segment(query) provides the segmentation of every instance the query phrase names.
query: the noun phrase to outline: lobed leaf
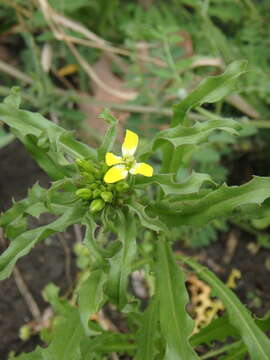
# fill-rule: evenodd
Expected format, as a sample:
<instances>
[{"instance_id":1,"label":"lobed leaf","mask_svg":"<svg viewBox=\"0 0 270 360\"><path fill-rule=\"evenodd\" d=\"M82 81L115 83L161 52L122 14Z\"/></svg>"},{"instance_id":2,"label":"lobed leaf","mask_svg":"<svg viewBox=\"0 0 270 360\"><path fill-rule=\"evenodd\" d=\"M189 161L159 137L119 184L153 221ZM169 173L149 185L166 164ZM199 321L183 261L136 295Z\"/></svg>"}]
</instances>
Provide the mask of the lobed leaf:
<instances>
[{"instance_id":1,"label":"lobed leaf","mask_svg":"<svg viewBox=\"0 0 270 360\"><path fill-rule=\"evenodd\" d=\"M240 186L228 186L225 184L216 190L209 192L204 195L196 197L192 200L172 201L162 201L153 208L154 212L158 214L161 219L171 226L188 225L202 225L207 223L213 219L230 214L234 210L239 208L242 206L250 204L262 204L264 200L270 197L270 178L264 177L255 177L249 182Z\"/></svg>"},{"instance_id":2,"label":"lobed leaf","mask_svg":"<svg viewBox=\"0 0 270 360\"><path fill-rule=\"evenodd\" d=\"M73 158L87 158L96 159L96 151L84 144L74 139L73 133L67 131L61 127L46 119L41 114L19 109L18 94L13 91L0 106L0 119L5 123L10 126L11 130L23 143L27 149L42 168L54 179L61 179L65 176L70 175L70 171L72 167L69 161L65 158L64 153Z\"/></svg>"},{"instance_id":3,"label":"lobed leaf","mask_svg":"<svg viewBox=\"0 0 270 360\"><path fill-rule=\"evenodd\" d=\"M165 195L181 195L195 193L199 191L204 182L208 182L212 184L215 184L211 178L209 174L197 173L194 172L183 181L179 183L174 181L174 174L162 174L154 175L148 178L146 177L136 177L136 187L144 188L146 184L147 185L155 183L159 185L163 190Z\"/></svg>"},{"instance_id":4,"label":"lobed leaf","mask_svg":"<svg viewBox=\"0 0 270 360\"><path fill-rule=\"evenodd\" d=\"M158 232L163 231L168 232L168 230L165 224L157 218L153 218L147 215L145 209L146 211L146 206L144 206L137 202L133 202L133 203L127 205L129 209L139 217L141 224L142 225L147 228L154 231Z\"/></svg>"},{"instance_id":5,"label":"lobed leaf","mask_svg":"<svg viewBox=\"0 0 270 360\"><path fill-rule=\"evenodd\" d=\"M38 228L24 232L18 236L11 242L9 246L0 257L0 280L3 280L11 274L13 267L18 259L28 254L31 249L35 244L41 240L46 238L51 235L65 230L69 226L80 221L82 217L86 210L80 204L70 208L60 217L56 220L50 224L42 226Z\"/></svg>"}]
</instances>

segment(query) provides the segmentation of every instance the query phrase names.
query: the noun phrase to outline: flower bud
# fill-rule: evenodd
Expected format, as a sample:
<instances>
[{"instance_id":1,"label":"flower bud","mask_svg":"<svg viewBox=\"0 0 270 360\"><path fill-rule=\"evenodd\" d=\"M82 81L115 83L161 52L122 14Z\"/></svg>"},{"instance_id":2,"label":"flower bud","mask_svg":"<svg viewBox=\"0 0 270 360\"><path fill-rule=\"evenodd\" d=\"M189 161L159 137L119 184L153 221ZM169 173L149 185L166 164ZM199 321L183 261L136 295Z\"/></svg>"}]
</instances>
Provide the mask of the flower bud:
<instances>
[{"instance_id":1,"label":"flower bud","mask_svg":"<svg viewBox=\"0 0 270 360\"><path fill-rule=\"evenodd\" d=\"M92 213L100 211L104 208L105 204L104 200L100 199L96 199L92 201L90 205L90 212L92 212Z\"/></svg>"},{"instance_id":2,"label":"flower bud","mask_svg":"<svg viewBox=\"0 0 270 360\"><path fill-rule=\"evenodd\" d=\"M77 256L89 256L89 250L81 243L77 242L74 246L74 251Z\"/></svg>"},{"instance_id":3,"label":"flower bud","mask_svg":"<svg viewBox=\"0 0 270 360\"><path fill-rule=\"evenodd\" d=\"M94 174L95 178L99 180L103 178L103 174L100 170L96 169L94 169Z\"/></svg>"},{"instance_id":4,"label":"flower bud","mask_svg":"<svg viewBox=\"0 0 270 360\"><path fill-rule=\"evenodd\" d=\"M78 189L75 194L82 199L86 200L90 199L92 195L92 191L90 189L86 188L80 188L82 189Z\"/></svg>"},{"instance_id":5,"label":"flower bud","mask_svg":"<svg viewBox=\"0 0 270 360\"><path fill-rule=\"evenodd\" d=\"M105 191L101 193L101 198L106 202L112 202L113 198L113 193L108 191Z\"/></svg>"},{"instance_id":6,"label":"flower bud","mask_svg":"<svg viewBox=\"0 0 270 360\"><path fill-rule=\"evenodd\" d=\"M19 330L19 336L21 340L25 341L29 340L31 336L31 331L32 333L30 326L28 325L23 325Z\"/></svg>"},{"instance_id":7,"label":"flower bud","mask_svg":"<svg viewBox=\"0 0 270 360\"><path fill-rule=\"evenodd\" d=\"M85 159L76 159L76 163L80 170L83 171L89 172L93 172L95 169L92 163L89 161Z\"/></svg>"},{"instance_id":8,"label":"flower bud","mask_svg":"<svg viewBox=\"0 0 270 360\"><path fill-rule=\"evenodd\" d=\"M91 174L86 172L82 172L82 176L83 176L87 183L92 183L94 180L94 176Z\"/></svg>"},{"instance_id":9,"label":"flower bud","mask_svg":"<svg viewBox=\"0 0 270 360\"><path fill-rule=\"evenodd\" d=\"M119 182L121 183L117 183L116 186L116 190L119 192L123 192L128 190L129 188L129 187L128 183L124 182Z\"/></svg>"},{"instance_id":10,"label":"flower bud","mask_svg":"<svg viewBox=\"0 0 270 360\"><path fill-rule=\"evenodd\" d=\"M97 198L100 197L101 191L99 189L95 189L94 191L93 189L93 198Z\"/></svg>"},{"instance_id":11,"label":"flower bud","mask_svg":"<svg viewBox=\"0 0 270 360\"><path fill-rule=\"evenodd\" d=\"M37 142L37 146L42 149L45 150L49 150L50 144L49 140L46 134L40 136Z\"/></svg>"}]
</instances>

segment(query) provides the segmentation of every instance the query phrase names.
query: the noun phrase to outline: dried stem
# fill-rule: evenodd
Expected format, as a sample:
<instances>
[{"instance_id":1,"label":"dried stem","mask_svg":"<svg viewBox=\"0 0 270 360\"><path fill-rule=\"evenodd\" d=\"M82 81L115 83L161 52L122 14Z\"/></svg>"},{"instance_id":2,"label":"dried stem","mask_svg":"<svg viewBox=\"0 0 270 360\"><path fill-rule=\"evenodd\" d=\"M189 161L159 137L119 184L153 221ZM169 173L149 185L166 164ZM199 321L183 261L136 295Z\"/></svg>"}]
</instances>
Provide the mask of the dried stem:
<instances>
[{"instance_id":1,"label":"dried stem","mask_svg":"<svg viewBox=\"0 0 270 360\"><path fill-rule=\"evenodd\" d=\"M18 289L20 293L24 299L34 319L38 322L41 320L41 312L28 287L24 280L20 271L17 266L14 266L13 273L14 279Z\"/></svg>"}]
</instances>

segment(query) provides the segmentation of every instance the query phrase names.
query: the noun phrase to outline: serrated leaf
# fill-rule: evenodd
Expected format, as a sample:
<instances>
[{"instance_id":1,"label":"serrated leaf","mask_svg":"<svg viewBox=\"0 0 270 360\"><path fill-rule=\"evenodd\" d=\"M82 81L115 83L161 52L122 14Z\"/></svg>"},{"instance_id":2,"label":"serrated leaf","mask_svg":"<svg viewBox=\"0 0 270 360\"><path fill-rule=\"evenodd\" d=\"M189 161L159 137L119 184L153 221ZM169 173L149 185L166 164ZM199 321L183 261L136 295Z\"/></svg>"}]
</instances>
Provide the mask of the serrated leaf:
<instances>
[{"instance_id":1,"label":"serrated leaf","mask_svg":"<svg viewBox=\"0 0 270 360\"><path fill-rule=\"evenodd\" d=\"M101 268L96 270L92 271L89 275L81 285L78 291L79 299L78 303L79 305L79 310L80 316L86 335L91 335L91 331L89 329L88 323L91 316L99 311L106 300L106 297L104 291L104 287L107 280L107 275Z\"/></svg>"},{"instance_id":2,"label":"serrated leaf","mask_svg":"<svg viewBox=\"0 0 270 360\"><path fill-rule=\"evenodd\" d=\"M68 316L69 314L73 309L72 305L65 299L60 297L59 292L60 294L60 288L54 284L52 283L48 283L42 291L42 295L45 301L49 302L51 306L55 313L55 314L63 316Z\"/></svg>"},{"instance_id":3,"label":"serrated leaf","mask_svg":"<svg viewBox=\"0 0 270 360\"><path fill-rule=\"evenodd\" d=\"M13 204L13 206L0 216L0 226L4 227L11 223L19 217L25 213L28 213L29 208L30 208L37 203L39 203L43 204L45 200L46 196L47 189L41 188L37 182L36 184L34 184L32 188L28 190L28 196L24 199L20 201Z\"/></svg>"},{"instance_id":4,"label":"serrated leaf","mask_svg":"<svg viewBox=\"0 0 270 360\"><path fill-rule=\"evenodd\" d=\"M61 179L74 173L75 167L66 159L65 154L73 158L87 158L96 159L96 151L86 145L74 139L74 135L50 121L49 121L39 114L19 109L11 104L18 101L13 99L14 95L9 95L0 106L0 117L3 122L10 126L12 132L17 136L41 167L54 179Z\"/></svg>"},{"instance_id":5,"label":"serrated leaf","mask_svg":"<svg viewBox=\"0 0 270 360\"><path fill-rule=\"evenodd\" d=\"M178 183L174 181L173 174L162 174L154 175L148 178L144 177L136 177L136 186L142 188L147 185L155 183L159 185L163 190L166 195L180 195L194 193L199 191L204 182L208 182L214 184L213 180L211 179L210 175L201 173L196 173L194 172L183 181Z\"/></svg>"},{"instance_id":6,"label":"serrated leaf","mask_svg":"<svg viewBox=\"0 0 270 360\"><path fill-rule=\"evenodd\" d=\"M185 278L183 272L176 263L175 259L169 244L162 238L159 238L157 245L157 262L156 266L157 278L157 296L159 300L159 310L160 324L162 335L166 342L166 353L164 359L169 360L191 360L200 359L192 348L189 341L193 328L193 322L186 310L186 306L188 302L188 296L185 284Z\"/></svg>"},{"instance_id":7,"label":"serrated leaf","mask_svg":"<svg viewBox=\"0 0 270 360\"><path fill-rule=\"evenodd\" d=\"M239 208L242 206L250 204L256 204L260 205L265 200L270 197L270 178L264 177L255 177L249 182L240 186L228 186L224 184L219 188L210 192L205 195L193 200L170 202L165 201L157 204L154 210L166 223L172 226L187 225L203 225L213 219L230 214L234 210Z\"/></svg>"},{"instance_id":8,"label":"serrated leaf","mask_svg":"<svg viewBox=\"0 0 270 360\"><path fill-rule=\"evenodd\" d=\"M18 259L28 254L32 247L39 241L46 238L51 235L65 230L69 226L80 221L86 210L79 205L77 205L69 209L60 217L56 220L50 224L42 226L32 230L29 230L21 234L12 241L9 246L0 257L0 280L2 280L9 276L12 271L13 267Z\"/></svg>"},{"instance_id":9,"label":"serrated leaf","mask_svg":"<svg viewBox=\"0 0 270 360\"><path fill-rule=\"evenodd\" d=\"M45 203L46 195L46 189L42 188L36 183L28 192L28 196L24 199L16 203L14 203L12 207L4 213L0 215L0 224L3 228L6 236L9 240L13 240L15 238L19 235L27 230L27 215L38 217L43 213L47 212L48 209Z\"/></svg>"},{"instance_id":10,"label":"serrated leaf","mask_svg":"<svg viewBox=\"0 0 270 360\"><path fill-rule=\"evenodd\" d=\"M243 61L236 61L230 64L227 68L223 74L216 76L210 77L202 81L198 87L194 90L182 101L178 104L174 106L174 113L172 123L172 127L177 125L184 120L186 113L195 107L199 106L204 103L212 103L216 102L220 100L224 97L230 94L235 88L237 79L241 75L247 71L247 62L242 60Z\"/></svg>"},{"instance_id":11,"label":"serrated leaf","mask_svg":"<svg viewBox=\"0 0 270 360\"><path fill-rule=\"evenodd\" d=\"M190 266L193 270L197 271L198 276L208 283L214 290L217 295L222 301L227 310L230 322L238 331L248 350L251 360L270 360L270 340L260 329L244 305L240 301L236 295L215 275L205 267L190 259L182 257L181 258L184 262Z\"/></svg>"},{"instance_id":12,"label":"serrated leaf","mask_svg":"<svg viewBox=\"0 0 270 360\"><path fill-rule=\"evenodd\" d=\"M127 204L128 208L139 217L141 224L145 227L154 231L158 232L163 231L168 232L166 225L157 218L153 218L147 215L145 209L146 211L146 206L144 206L136 202L131 203L133 204Z\"/></svg>"}]
</instances>

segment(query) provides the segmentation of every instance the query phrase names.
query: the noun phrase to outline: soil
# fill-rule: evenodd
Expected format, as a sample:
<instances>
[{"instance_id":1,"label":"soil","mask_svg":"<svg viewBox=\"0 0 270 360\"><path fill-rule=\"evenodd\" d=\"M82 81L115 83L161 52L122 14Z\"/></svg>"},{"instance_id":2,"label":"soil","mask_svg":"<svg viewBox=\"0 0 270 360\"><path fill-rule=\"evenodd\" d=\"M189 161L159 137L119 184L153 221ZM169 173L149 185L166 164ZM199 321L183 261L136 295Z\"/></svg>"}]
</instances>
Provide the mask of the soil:
<instances>
[{"instance_id":1,"label":"soil","mask_svg":"<svg viewBox=\"0 0 270 360\"><path fill-rule=\"evenodd\" d=\"M237 283L236 292L242 301L258 316L263 316L270 307L270 297L269 264L267 269L266 264L270 262L270 254L268 250L260 249L255 254L251 254L250 248L256 249L256 239L249 234L241 232L237 229L231 229L229 233L221 234L219 241L204 249L181 250L198 256L200 260L215 272L225 281L233 268L241 271L242 277ZM67 274L67 255L71 250L74 239L73 228L64 234L64 243L58 239L52 238L37 245L31 252L16 264L30 291L42 312L47 306L41 295L41 291L48 283L52 282L61 287L62 294L70 287L70 277L73 278L75 273L74 260L70 253L71 266ZM12 202L12 198L19 200L26 196L28 188L39 180L40 185L49 187L49 179L30 157L18 141L0 150L1 175L0 180L0 211L8 209ZM18 289L13 276L0 283L0 333L1 337L0 348L0 360L6 360L10 351L18 353L25 351L31 351L39 342L38 337L33 337L27 342L21 341L18 336L19 328L33 319L28 307ZM230 261L226 263L224 256L228 249L228 240L233 230L237 239L235 250L231 256ZM39 220L39 224L49 220L47 218ZM0 243L0 251L4 250L4 244ZM38 220L34 220L33 226L37 225Z\"/></svg>"}]
</instances>

